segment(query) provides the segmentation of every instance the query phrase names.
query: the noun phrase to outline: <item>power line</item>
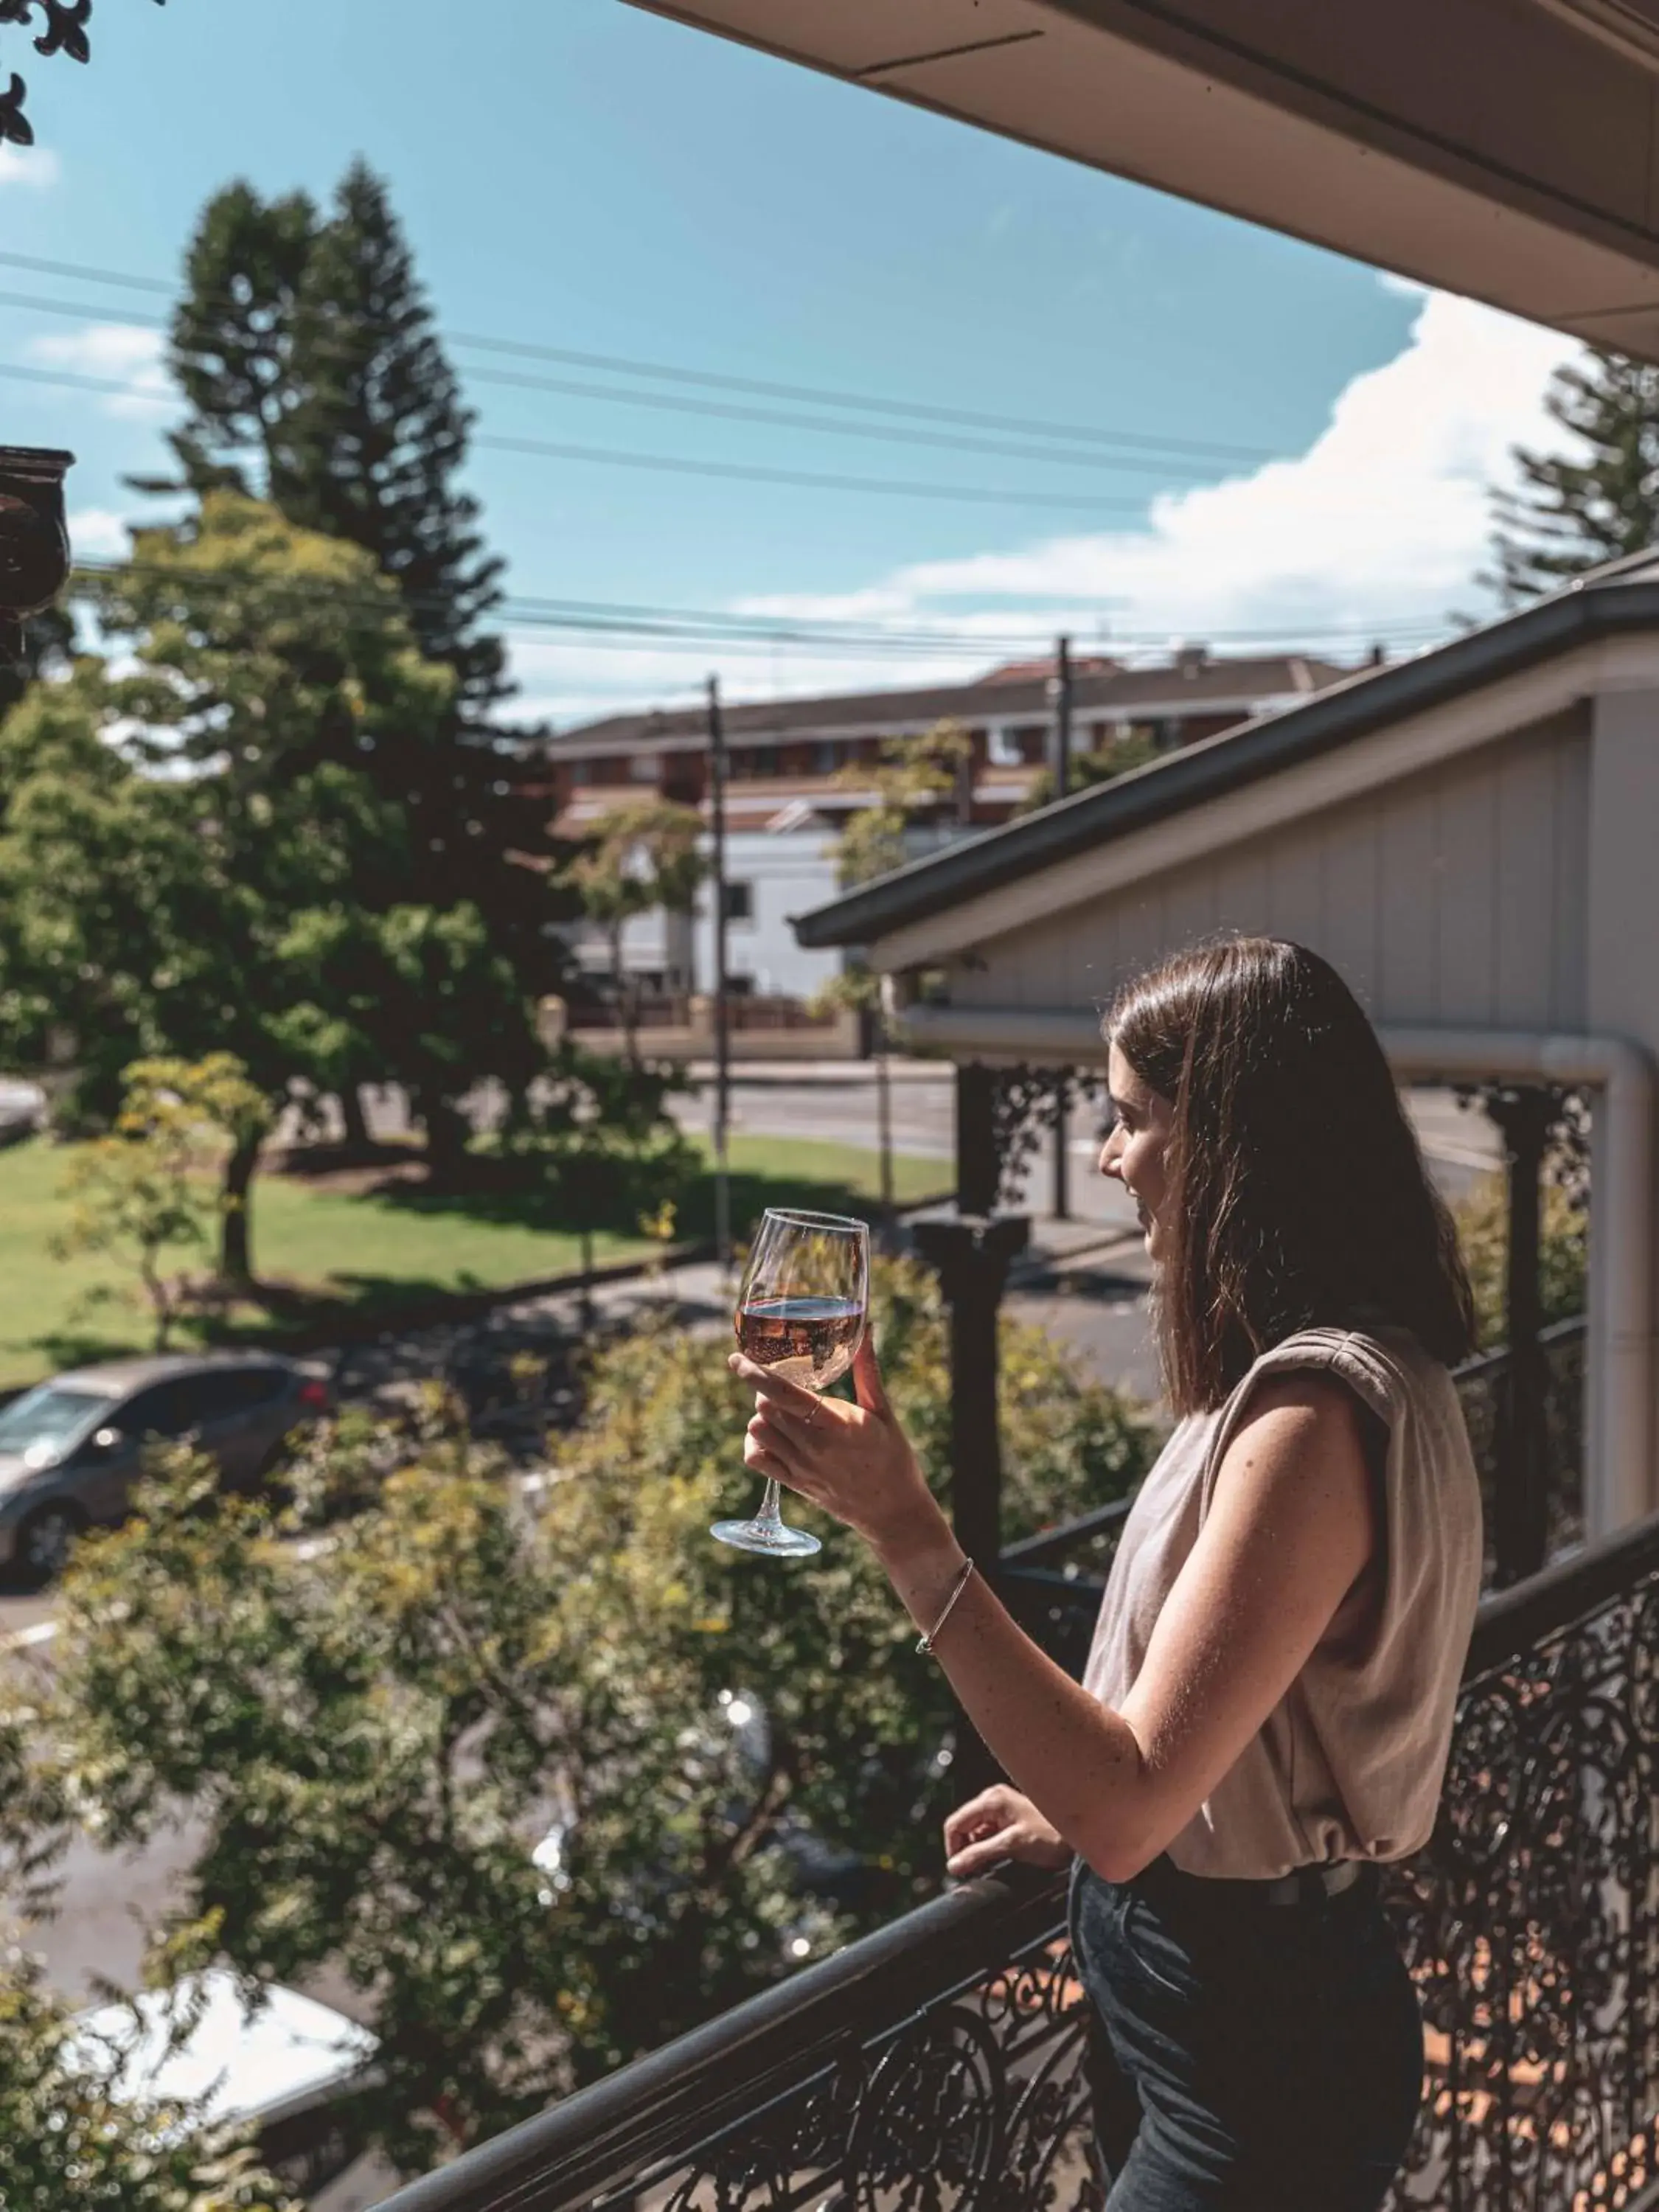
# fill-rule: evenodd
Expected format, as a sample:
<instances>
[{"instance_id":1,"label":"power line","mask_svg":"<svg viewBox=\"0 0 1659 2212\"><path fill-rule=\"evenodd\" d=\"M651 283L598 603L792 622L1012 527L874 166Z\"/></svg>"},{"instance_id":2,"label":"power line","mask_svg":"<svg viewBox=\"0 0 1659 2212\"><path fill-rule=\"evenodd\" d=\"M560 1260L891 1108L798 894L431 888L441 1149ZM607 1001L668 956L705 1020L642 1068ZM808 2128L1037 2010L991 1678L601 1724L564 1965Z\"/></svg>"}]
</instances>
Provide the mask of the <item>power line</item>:
<instances>
[{"instance_id":1,"label":"power line","mask_svg":"<svg viewBox=\"0 0 1659 2212\"><path fill-rule=\"evenodd\" d=\"M1033 652L1043 642L1036 633L990 636L945 632L863 630L834 623L820 628L690 610L655 609L597 602L572 602L507 595L495 611L507 625L689 644L799 647L818 653L839 650L984 659L988 653ZM128 562L89 559L77 562L77 576L95 581L116 581L127 575L163 580L179 592L258 590L277 604L319 605L389 620L399 617L409 605L443 605L431 594L346 592L324 581L270 577L254 571L137 561Z\"/></svg>"},{"instance_id":2,"label":"power line","mask_svg":"<svg viewBox=\"0 0 1659 2212\"><path fill-rule=\"evenodd\" d=\"M596 463L664 474L685 474L738 481L859 493L864 495L921 497L951 501L1060 510L1096 514L1143 513L1145 501L1103 500L1085 495L1021 491L1017 488L994 489L846 476L779 469L753 465L697 461L690 459L487 434L473 441L480 447L543 458Z\"/></svg>"},{"instance_id":3,"label":"power line","mask_svg":"<svg viewBox=\"0 0 1659 2212\"><path fill-rule=\"evenodd\" d=\"M1045 447L878 423L853 423L783 410L691 398L679 394L631 392L568 380L535 376L468 366L466 374L471 380L507 386L718 419L806 430L813 433L1032 460L1069 466L1133 471L1167 477L1173 467L1200 468L1197 459L1159 459L1147 453L1080 453L1059 447Z\"/></svg>"},{"instance_id":4,"label":"power line","mask_svg":"<svg viewBox=\"0 0 1659 2212\"><path fill-rule=\"evenodd\" d=\"M1052 439L1120 445L1150 453L1163 452L1209 460L1265 461L1277 457L1273 449L1006 416L875 397L781 381L750 379L618 356L451 331L442 333L453 344L647 378L674 380L768 398L783 398Z\"/></svg>"},{"instance_id":5,"label":"power line","mask_svg":"<svg viewBox=\"0 0 1659 2212\"><path fill-rule=\"evenodd\" d=\"M591 447L585 445L485 434L472 441L479 448L656 473L690 475L726 480L856 493L864 495L921 497L959 503L1043 508L1096 514L1142 514L1146 501L1023 490L1018 487L988 488L836 475ZM42 371L15 364L0 364L0 374L33 382L155 401L166 396L142 386L64 371Z\"/></svg>"},{"instance_id":6,"label":"power line","mask_svg":"<svg viewBox=\"0 0 1659 2212\"><path fill-rule=\"evenodd\" d=\"M93 267L86 264L53 260L9 252L0 252L0 264L24 269L34 272L142 290L172 297L177 290L176 285L163 280Z\"/></svg>"},{"instance_id":7,"label":"power line","mask_svg":"<svg viewBox=\"0 0 1659 2212\"><path fill-rule=\"evenodd\" d=\"M93 376L70 371L39 369L20 364L0 363L0 376L49 386L60 386L118 396L171 402L173 394L155 391L129 382Z\"/></svg>"},{"instance_id":8,"label":"power line","mask_svg":"<svg viewBox=\"0 0 1659 2212\"><path fill-rule=\"evenodd\" d=\"M94 306L43 298L37 295L6 292L0 292L0 306L45 313L84 320L96 318L101 311ZM122 319L128 325L164 331L170 326L167 318L137 313L123 309Z\"/></svg>"},{"instance_id":9,"label":"power line","mask_svg":"<svg viewBox=\"0 0 1659 2212\"><path fill-rule=\"evenodd\" d=\"M1166 480L1173 469L1201 467L1200 461L1179 456L1160 459L1149 453L1084 453L877 423L853 423L786 411L690 398L681 394L627 391L572 380L544 377L469 365L466 374L471 380L506 387L714 419L804 430L815 434L1035 461L1040 464L1145 473ZM73 303L0 291L0 305L84 319L89 311ZM167 329L164 318L128 314L128 324L149 329ZM34 372L33 381L48 381L44 372ZM9 374L28 375L27 370L10 370Z\"/></svg>"},{"instance_id":10,"label":"power line","mask_svg":"<svg viewBox=\"0 0 1659 2212\"><path fill-rule=\"evenodd\" d=\"M773 617L629 602L594 601L526 592L507 592L495 609L507 623L532 627L692 641L944 655L1046 655L1053 642L1048 626L1029 631L932 629L920 626L885 629L831 617ZM327 582L269 577L255 570L144 561L84 559L77 563L77 574L95 580L117 580L127 574L171 580L181 589L258 589L283 599L326 605L392 618L408 606L447 605L437 596L398 589L395 596L344 592ZM1352 620L1336 624L1289 623L1247 629L1205 626L1211 643L1281 643L1286 653L1301 652L1311 640L1340 647L1383 639L1443 636L1451 623L1420 616L1376 621ZM1167 646L1172 629L1116 629L1096 641L1100 650L1146 650ZM1088 683L1087 668L1079 670L1079 683Z\"/></svg>"},{"instance_id":11,"label":"power line","mask_svg":"<svg viewBox=\"0 0 1659 2212\"><path fill-rule=\"evenodd\" d=\"M440 335L454 345L562 365L780 399L1054 440L1115 445L1149 453L1164 453L1212 461L1261 461L1275 457L1271 448L980 411L779 380L749 378L669 363L477 333L440 330ZM161 280L0 251L0 264L173 296L177 288ZM58 302L33 302L14 298L10 304L36 304L48 312L87 315L98 310ZM131 315L127 319L167 328L166 320Z\"/></svg>"}]
</instances>

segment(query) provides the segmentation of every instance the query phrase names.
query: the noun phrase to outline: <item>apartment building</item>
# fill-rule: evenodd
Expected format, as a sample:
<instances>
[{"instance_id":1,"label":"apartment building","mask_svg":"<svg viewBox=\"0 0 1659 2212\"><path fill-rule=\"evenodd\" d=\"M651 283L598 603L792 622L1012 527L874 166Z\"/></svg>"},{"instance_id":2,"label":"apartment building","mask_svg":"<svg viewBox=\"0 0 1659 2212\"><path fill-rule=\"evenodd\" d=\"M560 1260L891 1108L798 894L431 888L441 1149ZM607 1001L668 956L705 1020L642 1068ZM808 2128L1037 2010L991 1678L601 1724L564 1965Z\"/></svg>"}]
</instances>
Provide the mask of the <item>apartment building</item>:
<instances>
[{"instance_id":1,"label":"apartment building","mask_svg":"<svg viewBox=\"0 0 1659 2212\"><path fill-rule=\"evenodd\" d=\"M833 843L840 823L874 796L856 772L876 763L886 741L920 734L948 719L970 740L957 788L913 834L917 854L1009 820L1054 757L1055 723L1052 659L1005 665L959 684L732 705L726 708L728 959L735 988L765 996L806 999L836 971L840 957L798 945L788 918L831 898L836 890ZM1171 750L1300 702L1352 671L1302 653L1223 657L1194 644L1156 664L1130 665L1103 656L1073 659L1073 748L1079 755L1133 737ZM708 811L709 740L706 712L698 708L616 715L556 733L545 741L544 760L559 834L573 836L629 798L662 797ZM691 921L653 915L630 927L623 948L629 969L668 994L706 988L713 969L713 900L707 893ZM580 932L575 943L583 966L597 975L606 964L604 946Z\"/></svg>"}]
</instances>

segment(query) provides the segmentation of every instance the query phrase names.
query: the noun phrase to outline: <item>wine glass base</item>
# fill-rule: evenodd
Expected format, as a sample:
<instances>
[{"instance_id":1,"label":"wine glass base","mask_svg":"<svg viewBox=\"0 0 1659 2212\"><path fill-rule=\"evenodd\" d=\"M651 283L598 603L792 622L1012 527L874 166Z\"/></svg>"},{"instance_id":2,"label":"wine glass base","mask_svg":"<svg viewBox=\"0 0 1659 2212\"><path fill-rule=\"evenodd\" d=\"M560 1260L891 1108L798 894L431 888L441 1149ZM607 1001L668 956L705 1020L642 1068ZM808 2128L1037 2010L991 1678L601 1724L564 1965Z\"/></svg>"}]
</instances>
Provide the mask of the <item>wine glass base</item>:
<instances>
[{"instance_id":1,"label":"wine glass base","mask_svg":"<svg viewBox=\"0 0 1659 2212\"><path fill-rule=\"evenodd\" d=\"M750 1519L721 1521L712 1525L710 1533L715 1539L734 1548L775 1557L807 1557L822 1550L820 1540L809 1533L779 1522Z\"/></svg>"}]
</instances>

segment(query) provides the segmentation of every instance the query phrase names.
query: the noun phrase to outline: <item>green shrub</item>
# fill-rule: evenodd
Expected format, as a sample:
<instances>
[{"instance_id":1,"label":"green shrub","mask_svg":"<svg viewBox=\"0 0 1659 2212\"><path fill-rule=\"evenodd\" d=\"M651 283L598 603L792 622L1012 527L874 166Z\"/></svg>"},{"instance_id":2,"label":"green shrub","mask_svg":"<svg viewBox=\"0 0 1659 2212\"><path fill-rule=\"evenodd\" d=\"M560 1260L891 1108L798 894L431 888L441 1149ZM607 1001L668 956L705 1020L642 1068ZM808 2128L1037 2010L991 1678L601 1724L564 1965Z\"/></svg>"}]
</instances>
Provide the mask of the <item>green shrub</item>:
<instances>
[{"instance_id":1,"label":"green shrub","mask_svg":"<svg viewBox=\"0 0 1659 2212\"><path fill-rule=\"evenodd\" d=\"M1474 1292L1479 1345L1483 1351L1502 1346L1505 1336L1505 1276L1508 1247L1507 1183L1504 1176L1486 1176L1455 1210L1460 1244ZM1543 1188L1539 1280L1545 1324L1583 1314L1588 1295L1588 1215L1555 1182L1547 1182Z\"/></svg>"}]
</instances>

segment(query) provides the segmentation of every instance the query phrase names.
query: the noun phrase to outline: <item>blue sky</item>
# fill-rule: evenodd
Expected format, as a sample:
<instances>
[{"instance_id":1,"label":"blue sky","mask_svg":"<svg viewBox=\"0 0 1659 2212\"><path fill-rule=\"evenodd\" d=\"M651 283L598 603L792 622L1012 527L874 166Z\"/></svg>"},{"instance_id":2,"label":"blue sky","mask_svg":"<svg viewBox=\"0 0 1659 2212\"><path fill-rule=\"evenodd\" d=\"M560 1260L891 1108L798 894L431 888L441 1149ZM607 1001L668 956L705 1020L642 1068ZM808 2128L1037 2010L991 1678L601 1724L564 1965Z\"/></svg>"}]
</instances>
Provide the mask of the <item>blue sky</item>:
<instances>
[{"instance_id":1,"label":"blue sky","mask_svg":"<svg viewBox=\"0 0 1659 2212\"><path fill-rule=\"evenodd\" d=\"M91 70L36 60L18 32L0 32L0 63L27 74L40 149L0 161L0 247L149 276L172 277L202 201L232 177L322 196L359 151L387 177L442 323L450 329L893 398L1237 446L1261 458L1127 473L872 441L469 382L482 433L714 462L1009 491L1006 504L751 484L477 450L470 472L515 591L566 598L833 617L961 633L937 672L963 671L971 647L1053 626L1146 647L1165 638L1273 632L1316 647L1382 631L1410 642L1456 607L1475 607L1484 487L1512 438L1534 433L1541 382L1564 342L1464 302L1424 295L1358 265L695 33L611 0L282 0L282 4L100 0ZM903 678L932 663L789 653L689 654L530 635L514 640L526 709L570 718L689 690L713 664L744 695ZM85 548L108 551L143 507L119 479L155 459L167 398L107 400L0 376L0 442L67 443L82 455L71 487ZM83 317L0 303L0 362L156 384L153 297L0 267L0 293L75 302ZM1025 502L1030 492L1085 501L1074 514ZM673 385L608 376L616 391L672 392ZM464 372L501 359L458 349Z\"/></svg>"}]
</instances>

